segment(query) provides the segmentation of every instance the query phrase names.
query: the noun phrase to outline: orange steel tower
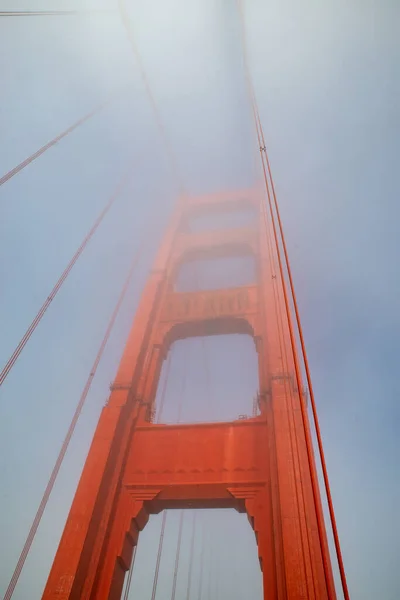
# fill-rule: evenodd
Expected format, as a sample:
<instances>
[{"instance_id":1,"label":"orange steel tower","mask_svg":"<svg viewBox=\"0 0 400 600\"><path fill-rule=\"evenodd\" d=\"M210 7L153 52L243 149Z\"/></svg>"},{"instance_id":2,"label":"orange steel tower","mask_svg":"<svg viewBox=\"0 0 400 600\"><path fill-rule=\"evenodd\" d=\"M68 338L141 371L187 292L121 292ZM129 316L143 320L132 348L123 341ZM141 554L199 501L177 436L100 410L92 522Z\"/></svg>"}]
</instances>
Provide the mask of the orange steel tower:
<instances>
[{"instance_id":1,"label":"orange steel tower","mask_svg":"<svg viewBox=\"0 0 400 600\"><path fill-rule=\"evenodd\" d=\"M103 409L43 596L44 600L119 600L139 533L145 526L150 514L171 508L231 508L247 513L255 534L263 577L264 598L269 600L334 599L335 593L313 455L307 451L306 439L310 440L303 397L295 383L295 353L290 342L288 316L284 309L282 281L278 269L276 248L272 242L265 216L263 194L257 189L184 199L178 203L147 282L107 404ZM244 333L253 337L259 360L259 416L230 422L170 425L153 423L157 387L162 366L173 342L184 337ZM250 253L255 258L257 276L254 285L208 291L176 292L174 286L178 270L184 261ZM252 211L254 219L247 227L193 232L189 226L190 220L198 215L244 210Z\"/></svg>"}]
</instances>

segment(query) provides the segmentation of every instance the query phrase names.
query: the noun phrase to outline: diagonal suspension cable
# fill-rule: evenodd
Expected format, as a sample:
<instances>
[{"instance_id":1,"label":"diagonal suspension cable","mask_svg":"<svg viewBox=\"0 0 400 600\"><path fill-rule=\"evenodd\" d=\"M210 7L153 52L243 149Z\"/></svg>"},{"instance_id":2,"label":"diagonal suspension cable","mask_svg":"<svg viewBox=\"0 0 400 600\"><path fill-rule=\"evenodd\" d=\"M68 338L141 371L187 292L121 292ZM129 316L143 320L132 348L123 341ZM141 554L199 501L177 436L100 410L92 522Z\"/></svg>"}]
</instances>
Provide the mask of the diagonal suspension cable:
<instances>
[{"instance_id":1,"label":"diagonal suspension cable","mask_svg":"<svg viewBox=\"0 0 400 600\"><path fill-rule=\"evenodd\" d=\"M61 140L87 121L103 109L107 107L115 97L114 93L110 98L100 104L65 130L44 145L19 164L3 175L0 179L0 186L7 182L40 156L50 148L57 144Z\"/></svg>"},{"instance_id":2,"label":"diagonal suspension cable","mask_svg":"<svg viewBox=\"0 0 400 600\"><path fill-rule=\"evenodd\" d=\"M5 594L4 600L10 600L12 596L34 539L52 491L69 445L92 384L94 378L122 304L128 290L138 262L141 256L141 244L136 252L132 262L126 279L107 327L99 349L91 369L67 432L44 493L19 558L13 574Z\"/></svg>"},{"instance_id":3,"label":"diagonal suspension cable","mask_svg":"<svg viewBox=\"0 0 400 600\"><path fill-rule=\"evenodd\" d=\"M7 362L0 374L0 386L2 385L29 340L55 297L70 273L73 267L83 252L90 241L106 215L120 195L132 173L128 172L120 181L111 197L95 221L93 225L78 248L56 283L22 338Z\"/></svg>"}]
</instances>

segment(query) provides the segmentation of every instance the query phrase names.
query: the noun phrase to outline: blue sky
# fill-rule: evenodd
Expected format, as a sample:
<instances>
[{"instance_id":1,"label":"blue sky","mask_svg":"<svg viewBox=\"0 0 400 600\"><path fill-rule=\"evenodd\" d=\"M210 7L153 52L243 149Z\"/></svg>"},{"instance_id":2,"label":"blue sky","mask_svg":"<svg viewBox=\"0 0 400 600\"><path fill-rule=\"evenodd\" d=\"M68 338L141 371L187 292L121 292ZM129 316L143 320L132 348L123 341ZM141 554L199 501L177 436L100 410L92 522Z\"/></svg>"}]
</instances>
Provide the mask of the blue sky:
<instances>
[{"instance_id":1,"label":"blue sky","mask_svg":"<svg viewBox=\"0 0 400 600\"><path fill-rule=\"evenodd\" d=\"M399 43L396 29L400 8L395 0L278 1L248 0L246 6L252 71L281 207L312 371L343 552L352 600L396 600L400 595L399 456L399 278L398 274L399 236ZM0 189L1 361L5 362L75 249L127 169L132 179L74 270L0 392L0 535L1 543L0 588L5 590L57 453L145 224L153 218L155 233L122 310L16 593L16 599L39 599L101 408L107 396L161 228L178 193L118 14L93 17L6 19L0 20L1 130L0 158L1 175L115 91L117 100ZM250 185L254 182L253 139L241 64L238 24L233 2L226 0L137 0L129 3L139 48L187 189L193 194ZM206 341L207 362L212 365L210 378L211 416L221 418L234 408L225 399L236 390L235 411L246 412L256 385L252 344L240 338ZM253 535L244 516L203 512L204 531L216 532L209 544L220 559L220 574L228 573L230 561L242 560L247 593L261 599L261 584ZM150 595L160 520L155 516L144 531L132 587L140 593ZM202 349L196 340L189 342L189 383L184 400L188 420L205 394ZM169 598L178 516L171 512L159 599ZM171 419L175 418L173 400L181 386L183 347L176 348L168 397ZM49 1L0 1L0 9L55 8ZM243 598L241 586L227 576L221 577L220 598ZM231 363L244 365L243 379L226 382ZM90 7L94 2L58 1L59 8ZM187 560L184 556L177 592L184 593ZM185 517L184 541L188 542L191 515ZM105 0L95 5L115 9L115 0Z\"/></svg>"}]
</instances>

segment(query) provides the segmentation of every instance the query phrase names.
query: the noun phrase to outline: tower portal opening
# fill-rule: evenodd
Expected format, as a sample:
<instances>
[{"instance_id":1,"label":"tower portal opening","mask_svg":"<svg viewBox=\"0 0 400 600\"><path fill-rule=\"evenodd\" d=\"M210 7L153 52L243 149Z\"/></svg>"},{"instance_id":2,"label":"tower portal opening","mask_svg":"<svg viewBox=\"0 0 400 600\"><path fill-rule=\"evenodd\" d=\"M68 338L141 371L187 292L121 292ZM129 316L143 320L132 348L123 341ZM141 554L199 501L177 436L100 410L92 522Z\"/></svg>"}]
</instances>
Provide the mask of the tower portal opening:
<instances>
[{"instance_id":1,"label":"tower portal opening","mask_svg":"<svg viewBox=\"0 0 400 600\"><path fill-rule=\"evenodd\" d=\"M150 598L157 565L157 556L160 544L160 535L163 531L163 537L159 567L156 597L170 598L176 571L176 599L220 598L261 600L263 596L262 585L262 577L253 530L248 521L247 515L238 513L235 509L183 510L167 510L164 531L162 525L164 512L150 516L148 523L140 534L132 576L132 588L138 598ZM180 519L182 523L180 540L179 544ZM176 561L178 545L179 545L179 557Z\"/></svg>"},{"instance_id":2,"label":"tower portal opening","mask_svg":"<svg viewBox=\"0 0 400 600\"><path fill-rule=\"evenodd\" d=\"M256 401L259 383L258 376L258 358L254 342L251 336L243 334L212 336L190 338L174 342L163 365L156 397L156 421L163 423L184 423L229 421L256 415Z\"/></svg>"}]
</instances>

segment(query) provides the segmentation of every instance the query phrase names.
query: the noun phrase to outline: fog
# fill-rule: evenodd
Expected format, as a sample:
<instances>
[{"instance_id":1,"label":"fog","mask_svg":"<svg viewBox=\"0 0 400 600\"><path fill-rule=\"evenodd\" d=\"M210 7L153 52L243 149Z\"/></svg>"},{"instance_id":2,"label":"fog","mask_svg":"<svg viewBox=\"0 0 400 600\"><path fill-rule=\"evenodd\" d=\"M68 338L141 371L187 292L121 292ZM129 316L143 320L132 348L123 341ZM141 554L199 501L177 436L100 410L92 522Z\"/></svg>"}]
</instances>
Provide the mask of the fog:
<instances>
[{"instance_id":1,"label":"fog","mask_svg":"<svg viewBox=\"0 0 400 600\"><path fill-rule=\"evenodd\" d=\"M14 597L19 600L40 598L101 409L105 403L159 238L179 191L114 0L58 0L57 9L106 8L115 11L102 15L56 17L0 18L1 112L0 176L111 95L115 97L107 107L0 188L1 316L0 360L5 363L60 274L123 175L129 170L129 183L82 256L0 391L0 589L5 591L141 235L151 220L152 234L120 314ZM399 2L363 0L245 0L250 63L277 189L310 360L341 543L352 600L396 600L400 597L399 454L399 294L398 257L400 249L398 161L399 149ZM257 152L243 72L238 17L234 0L125 0L142 60L187 193L198 194L253 185L258 172L254 161ZM164 419L177 420L176 390L182 390L182 420L220 420L250 413L257 384L254 348L250 339L236 335L234 341L222 337L176 343ZM193 600L262 599L261 581L254 535L244 515L225 511L198 511L192 595ZM150 599L161 523L159 514L151 518L140 539L130 597ZM157 600L170 599L180 512L169 511ZM186 600L188 553L193 513L186 511L176 600ZM0 10L55 9L53 2L42 0L0 0ZM227 270L223 267L204 276L203 286L222 280ZM202 543L205 549L202 597L197 598ZM239 277L251 277L251 267L245 262L239 265ZM190 285L190 273L182 276L182 285Z\"/></svg>"}]
</instances>

